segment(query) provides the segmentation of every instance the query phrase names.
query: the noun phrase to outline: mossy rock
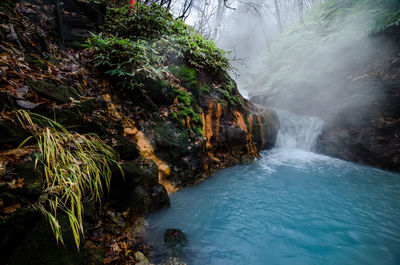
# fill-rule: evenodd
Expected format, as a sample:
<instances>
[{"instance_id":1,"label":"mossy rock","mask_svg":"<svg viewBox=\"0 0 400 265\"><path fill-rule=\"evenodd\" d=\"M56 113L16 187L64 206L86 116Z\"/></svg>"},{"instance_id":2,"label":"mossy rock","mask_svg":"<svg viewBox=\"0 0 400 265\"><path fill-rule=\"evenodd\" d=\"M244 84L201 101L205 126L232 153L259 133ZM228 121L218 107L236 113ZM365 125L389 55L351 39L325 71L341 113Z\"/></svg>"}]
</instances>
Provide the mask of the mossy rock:
<instances>
[{"instance_id":1,"label":"mossy rock","mask_svg":"<svg viewBox=\"0 0 400 265\"><path fill-rule=\"evenodd\" d=\"M35 68L38 69L45 71L48 69L47 63L42 59L36 55L32 54L27 54L25 58L28 63Z\"/></svg>"},{"instance_id":2,"label":"mossy rock","mask_svg":"<svg viewBox=\"0 0 400 265\"><path fill-rule=\"evenodd\" d=\"M93 99L88 99L90 100L85 100L78 103L77 104L76 108L80 113L85 114L90 114L97 108L97 104L95 100Z\"/></svg>"},{"instance_id":3,"label":"mossy rock","mask_svg":"<svg viewBox=\"0 0 400 265\"><path fill-rule=\"evenodd\" d=\"M147 80L149 81L144 82L144 89L152 101L158 106L167 106L172 104L174 99L174 97L171 92L177 87L173 85L164 80L157 81L151 80Z\"/></svg>"},{"instance_id":4,"label":"mossy rock","mask_svg":"<svg viewBox=\"0 0 400 265\"><path fill-rule=\"evenodd\" d=\"M18 194L31 201L31 202L35 202L39 197L42 191L43 183L43 169L40 163L35 168L35 158L22 164L18 164L14 166L14 173L16 173L16 176L23 179L24 184L21 190L18 190Z\"/></svg>"},{"instance_id":5,"label":"mossy rock","mask_svg":"<svg viewBox=\"0 0 400 265\"><path fill-rule=\"evenodd\" d=\"M155 136L155 149L156 153L167 159L168 162L174 162L179 161L183 154L187 152L188 144L188 136L186 132L182 128L178 128L174 126L170 123L163 121L157 121L153 128Z\"/></svg>"},{"instance_id":6,"label":"mossy rock","mask_svg":"<svg viewBox=\"0 0 400 265\"><path fill-rule=\"evenodd\" d=\"M193 93L197 96L201 86L200 85L197 72L194 68L188 67L184 65L176 65L169 68L170 72L176 76L181 82L182 87L183 86Z\"/></svg>"},{"instance_id":7,"label":"mossy rock","mask_svg":"<svg viewBox=\"0 0 400 265\"><path fill-rule=\"evenodd\" d=\"M1 120L0 118L0 149L9 149L18 147L27 137L31 136L31 134L25 130L20 127L19 127L12 122L7 120Z\"/></svg>"},{"instance_id":8,"label":"mossy rock","mask_svg":"<svg viewBox=\"0 0 400 265\"><path fill-rule=\"evenodd\" d=\"M89 119L85 119L85 113L90 114L98 105L92 105L93 101L88 102L83 102L79 103L75 106L67 108L54 108L48 105L38 107L35 112L49 118L53 119L62 125L67 129L76 132L85 134L86 133L94 133L100 137L100 138L104 138L108 137L109 133L104 125L109 126L109 124L100 120L96 120L95 117L90 117Z\"/></svg>"},{"instance_id":9,"label":"mossy rock","mask_svg":"<svg viewBox=\"0 0 400 265\"><path fill-rule=\"evenodd\" d=\"M72 100L70 99L78 99L79 97L79 92L75 89L73 87L61 85L57 86L51 83L51 81L41 80L36 81L36 82L30 79L26 81L26 82L34 91L50 99L57 101L61 103L66 103Z\"/></svg>"}]
</instances>

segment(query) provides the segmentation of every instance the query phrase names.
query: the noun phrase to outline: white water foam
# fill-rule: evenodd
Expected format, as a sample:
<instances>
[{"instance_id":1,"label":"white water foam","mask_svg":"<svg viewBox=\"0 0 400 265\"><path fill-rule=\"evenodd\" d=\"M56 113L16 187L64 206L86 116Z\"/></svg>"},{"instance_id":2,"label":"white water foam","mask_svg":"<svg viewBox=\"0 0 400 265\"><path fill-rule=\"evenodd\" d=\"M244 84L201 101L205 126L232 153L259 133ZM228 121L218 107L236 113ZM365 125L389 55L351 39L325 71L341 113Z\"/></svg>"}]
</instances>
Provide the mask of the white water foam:
<instances>
[{"instance_id":1,"label":"white water foam","mask_svg":"<svg viewBox=\"0 0 400 265\"><path fill-rule=\"evenodd\" d=\"M281 110L277 112L280 124L280 129L278 133L276 144L276 148L299 149L306 151L314 151L316 147L317 139L321 132L323 124L323 122L321 119L314 117L309 117L297 115L289 112Z\"/></svg>"}]
</instances>

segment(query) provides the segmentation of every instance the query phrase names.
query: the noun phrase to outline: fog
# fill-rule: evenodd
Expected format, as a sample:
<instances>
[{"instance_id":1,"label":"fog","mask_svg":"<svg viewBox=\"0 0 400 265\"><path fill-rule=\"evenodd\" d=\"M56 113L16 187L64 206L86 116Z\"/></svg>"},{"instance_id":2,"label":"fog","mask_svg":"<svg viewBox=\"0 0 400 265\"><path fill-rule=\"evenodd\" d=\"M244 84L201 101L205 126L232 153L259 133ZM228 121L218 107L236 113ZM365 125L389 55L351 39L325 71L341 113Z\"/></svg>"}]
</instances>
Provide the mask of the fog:
<instances>
[{"instance_id":1,"label":"fog","mask_svg":"<svg viewBox=\"0 0 400 265\"><path fill-rule=\"evenodd\" d=\"M302 13L304 18L300 16L297 1L277 1L282 4L279 6L283 31L281 35L273 1L265 0L228 1L229 8L225 8L223 18L216 27L215 15L210 17L211 30L208 35L217 42L218 46L232 52L229 56L235 69L232 73L238 83L240 91L254 102L281 109L285 109L304 115L318 116L326 120L346 110L357 112L355 120L362 118L376 107L371 101L384 96L381 79L374 71L387 61L395 46L385 39L371 36L371 31L376 22L373 16L373 8L366 9L341 7L338 12L322 11L311 13L315 9L307 10L313 2L318 7L321 1L308 1ZM194 11L188 21L194 25L200 20ZM209 8L216 7L218 1L209 1ZM325 0L325 7L332 2ZM352 0L340 2L349 4Z\"/></svg>"}]
</instances>

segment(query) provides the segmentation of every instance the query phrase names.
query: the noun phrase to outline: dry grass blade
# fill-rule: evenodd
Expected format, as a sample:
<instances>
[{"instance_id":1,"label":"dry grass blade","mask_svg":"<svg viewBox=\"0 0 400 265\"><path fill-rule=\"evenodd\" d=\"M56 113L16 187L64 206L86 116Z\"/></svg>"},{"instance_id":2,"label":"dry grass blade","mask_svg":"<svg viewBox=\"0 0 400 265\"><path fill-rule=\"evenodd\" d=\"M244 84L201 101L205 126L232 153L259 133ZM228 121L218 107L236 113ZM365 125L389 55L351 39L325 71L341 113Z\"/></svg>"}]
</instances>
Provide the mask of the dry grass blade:
<instances>
[{"instance_id":1,"label":"dry grass blade","mask_svg":"<svg viewBox=\"0 0 400 265\"><path fill-rule=\"evenodd\" d=\"M44 193L47 195L41 197L46 199L43 199L39 202L38 207L43 214L47 216L56 238L63 243L61 227L57 218L57 210L59 210L68 216L69 221L75 241L77 247L79 248L80 242L80 236L83 235L83 211L82 198L88 197L97 201L101 202L105 189L109 191L112 172L112 167L116 166L123 172L116 160L116 155L112 148L107 145L96 136L92 134L88 135L83 135L68 132L63 126L52 120L42 116L21 110L18 113L18 118L22 124L24 120L31 127L37 140L37 146L39 154L36 163L41 163L44 169L45 181ZM38 124L44 128L39 128Z\"/></svg>"}]
</instances>

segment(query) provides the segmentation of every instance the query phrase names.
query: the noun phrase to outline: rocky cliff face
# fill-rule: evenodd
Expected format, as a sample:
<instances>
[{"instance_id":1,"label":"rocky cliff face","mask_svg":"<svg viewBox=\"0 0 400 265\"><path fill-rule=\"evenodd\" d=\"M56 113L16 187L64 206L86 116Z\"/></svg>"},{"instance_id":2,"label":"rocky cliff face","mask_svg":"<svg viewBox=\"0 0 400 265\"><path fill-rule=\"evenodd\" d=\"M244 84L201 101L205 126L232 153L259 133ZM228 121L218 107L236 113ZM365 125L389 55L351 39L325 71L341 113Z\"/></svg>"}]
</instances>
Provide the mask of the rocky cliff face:
<instances>
[{"instance_id":1,"label":"rocky cliff face","mask_svg":"<svg viewBox=\"0 0 400 265\"><path fill-rule=\"evenodd\" d=\"M105 76L104 71L94 66L92 51L79 49L82 39L88 35L88 30L96 32L95 25L102 19L88 11L101 12L103 7L88 1L62 1L66 4L57 12L57 5L50 1L7 1L0 12L0 171L0 227L1 263L20 264L116 264L136 262L134 252L138 251L148 254L150 250L140 235L145 227L145 222L137 216L169 205L168 193L203 180L217 169L252 160L258 156L258 151L274 145L279 124L276 116L271 110L254 106L240 95L234 82L225 71L213 74L195 69L182 62L174 63L167 74L160 80L146 80L141 88L136 90L121 89L118 78ZM57 121L71 133L96 134L117 152L124 176L116 169L113 175L107 201L100 207L89 200L83 202L85 208L84 225L86 237L81 243L81 253L76 252L66 218L60 216L60 223L65 231L65 248L58 247L49 225L33 206L45 193L43 172L33 163L37 157L36 141L29 140L24 147L18 149L19 144L32 134L30 127L23 127L14 112L19 109L23 109ZM61 46L72 46L76 49L61 49ZM79 25L85 21L86 32ZM67 27L68 35L64 34Z\"/></svg>"},{"instance_id":2,"label":"rocky cliff face","mask_svg":"<svg viewBox=\"0 0 400 265\"><path fill-rule=\"evenodd\" d=\"M379 167L386 169L400 171L400 137L400 92L399 94L400 82L396 79L378 81L380 89L384 92L380 97L376 97L370 104L362 106L361 109L356 106L349 106L335 116L335 118L324 126L321 136L319 138L319 151L324 154L350 161L358 162Z\"/></svg>"}]
</instances>

